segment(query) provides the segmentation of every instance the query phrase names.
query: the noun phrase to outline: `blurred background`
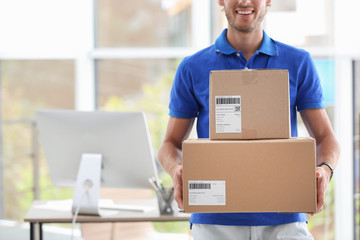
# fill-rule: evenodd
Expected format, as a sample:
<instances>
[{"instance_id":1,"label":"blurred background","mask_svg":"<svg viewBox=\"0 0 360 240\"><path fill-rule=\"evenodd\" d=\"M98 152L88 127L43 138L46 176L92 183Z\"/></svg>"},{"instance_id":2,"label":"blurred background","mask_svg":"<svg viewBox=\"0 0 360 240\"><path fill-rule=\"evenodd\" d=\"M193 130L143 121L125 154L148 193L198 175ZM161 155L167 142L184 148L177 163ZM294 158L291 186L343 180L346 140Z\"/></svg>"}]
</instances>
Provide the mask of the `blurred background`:
<instances>
[{"instance_id":1,"label":"blurred background","mask_svg":"<svg viewBox=\"0 0 360 240\"><path fill-rule=\"evenodd\" d=\"M38 144L34 114L36 109L110 110L140 110L146 112L155 153L159 147L167 125L169 93L176 69L182 58L212 44L227 25L224 15L216 0L143 0L129 1L107 0L0 0L0 95L1 99L0 198L0 218L4 220L2 230L9 226L23 226L23 219L33 200L62 199L72 198L73 189L54 187L50 181L46 164L42 151ZM316 239L360 239L359 185L360 69L360 33L358 29L360 0L273 0L263 26L268 35L274 39L310 51L322 81L328 113L342 148L341 162L328 189L325 209L319 214L309 219L309 228ZM190 239L189 223L155 223L148 227L153 231L167 233L185 233L184 239ZM307 135L299 117L299 135ZM64 224L55 226L65 231L69 226ZM169 182L169 177L161 172L162 179Z\"/></svg>"}]
</instances>

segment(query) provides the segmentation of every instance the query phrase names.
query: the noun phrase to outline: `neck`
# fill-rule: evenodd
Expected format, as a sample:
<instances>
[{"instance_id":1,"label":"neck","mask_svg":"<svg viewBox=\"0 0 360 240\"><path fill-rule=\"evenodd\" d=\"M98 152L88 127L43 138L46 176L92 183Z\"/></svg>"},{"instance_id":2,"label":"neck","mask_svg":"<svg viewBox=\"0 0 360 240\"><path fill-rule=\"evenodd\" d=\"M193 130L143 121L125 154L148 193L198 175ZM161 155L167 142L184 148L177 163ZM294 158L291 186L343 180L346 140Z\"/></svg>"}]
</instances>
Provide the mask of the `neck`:
<instances>
[{"instance_id":1,"label":"neck","mask_svg":"<svg viewBox=\"0 0 360 240\"><path fill-rule=\"evenodd\" d=\"M232 29L229 25L227 33L227 39L230 44L235 50L243 52L244 56L248 61L250 58L260 46L263 39L263 32L261 27L253 31L249 32L240 32L234 29Z\"/></svg>"}]
</instances>

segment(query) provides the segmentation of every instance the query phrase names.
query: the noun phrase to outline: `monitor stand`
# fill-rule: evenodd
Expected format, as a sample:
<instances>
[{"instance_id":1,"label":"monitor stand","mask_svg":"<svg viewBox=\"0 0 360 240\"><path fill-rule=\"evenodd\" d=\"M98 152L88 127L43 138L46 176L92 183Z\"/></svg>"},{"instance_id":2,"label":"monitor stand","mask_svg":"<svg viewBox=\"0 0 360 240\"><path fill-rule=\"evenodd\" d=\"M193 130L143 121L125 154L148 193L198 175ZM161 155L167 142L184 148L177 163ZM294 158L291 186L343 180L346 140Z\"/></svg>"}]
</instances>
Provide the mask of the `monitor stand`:
<instances>
[{"instance_id":1,"label":"monitor stand","mask_svg":"<svg viewBox=\"0 0 360 240\"><path fill-rule=\"evenodd\" d=\"M75 213L80 204L80 208L78 214L85 215L95 215L100 216L98 206L100 194L100 186L102 159L102 154L93 154L83 153L82 156L77 178L73 199L72 212Z\"/></svg>"}]
</instances>

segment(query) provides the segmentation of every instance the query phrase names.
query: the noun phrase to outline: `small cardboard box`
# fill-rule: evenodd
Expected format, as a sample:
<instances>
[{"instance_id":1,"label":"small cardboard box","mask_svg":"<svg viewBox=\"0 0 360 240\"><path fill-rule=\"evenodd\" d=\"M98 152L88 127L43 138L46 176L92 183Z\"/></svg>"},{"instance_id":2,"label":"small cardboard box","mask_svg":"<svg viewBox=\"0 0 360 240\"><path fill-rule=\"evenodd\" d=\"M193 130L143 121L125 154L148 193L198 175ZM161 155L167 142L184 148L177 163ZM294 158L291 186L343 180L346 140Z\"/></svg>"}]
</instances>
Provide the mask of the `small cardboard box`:
<instances>
[{"instance_id":1,"label":"small cardboard box","mask_svg":"<svg viewBox=\"0 0 360 240\"><path fill-rule=\"evenodd\" d=\"M291 138L290 122L289 89L288 71L275 69L263 69L261 70L230 70L212 71L210 74L209 99L210 114L209 117L209 138L214 140L225 139L266 139Z\"/></svg>"},{"instance_id":2,"label":"small cardboard box","mask_svg":"<svg viewBox=\"0 0 360 240\"><path fill-rule=\"evenodd\" d=\"M315 142L313 138L293 138L289 139L265 140L231 140L227 141L221 140L197 139L183 141L183 191L184 211L190 213L194 212L201 213L228 212L314 212L316 208L315 148Z\"/></svg>"}]
</instances>

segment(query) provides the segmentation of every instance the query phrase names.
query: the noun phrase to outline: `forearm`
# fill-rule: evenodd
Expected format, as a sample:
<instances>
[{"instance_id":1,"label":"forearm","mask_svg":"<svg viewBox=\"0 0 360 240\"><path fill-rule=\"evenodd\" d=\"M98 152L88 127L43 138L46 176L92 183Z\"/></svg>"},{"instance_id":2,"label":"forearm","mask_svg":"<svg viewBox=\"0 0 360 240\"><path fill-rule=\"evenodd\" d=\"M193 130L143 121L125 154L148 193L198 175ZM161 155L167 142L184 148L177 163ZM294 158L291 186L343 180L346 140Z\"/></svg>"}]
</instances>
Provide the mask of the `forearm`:
<instances>
[{"instance_id":1,"label":"forearm","mask_svg":"<svg viewBox=\"0 0 360 240\"><path fill-rule=\"evenodd\" d=\"M334 135L334 134L331 133L319 141L317 141L317 151L316 149L317 155L317 165L321 164L321 163L325 162L329 164L335 169L338 163L339 158L340 154L340 148L338 143ZM327 173L330 181L331 174L331 171L329 167L325 165L321 165Z\"/></svg>"},{"instance_id":2,"label":"forearm","mask_svg":"<svg viewBox=\"0 0 360 240\"><path fill-rule=\"evenodd\" d=\"M337 166L338 161L340 154L340 148L338 143L334 136L335 135L330 134L332 135L325 137L321 142L317 143L317 164L324 162L330 163L334 168Z\"/></svg>"},{"instance_id":3,"label":"forearm","mask_svg":"<svg viewBox=\"0 0 360 240\"><path fill-rule=\"evenodd\" d=\"M172 177L174 177L174 174L181 165L182 167L182 143L189 135L192 128L194 122L194 118L192 119L183 119L171 117L170 116L167 129L164 140L158 151L158 158L161 165L166 172Z\"/></svg>"},{"instance_id":4,"label":"forearm","mask_svg":"<svg viewBox=\"0 0 360 240\"><path fill-rule=\"evenodd\" d=\"M174 173L179 166L182 165L182 151L180 146L176 146L176 145L169 141L168 141L163 142L163 143L159 149L158 154L158 158L161 165L164 170L172 177Z\"/></svg>"},{"instance_id":5,"label":"forearm","mask_svg":"<svg viewBox=\"0 0 360 240\"><path fill-rule=\"evenodd\" d=\"M330 164L334 169L337 165L340 153L340 148L332 129L331 124L326 113L325 109L308 109L301 112L300 113L304 123L308 130L310 135L315 138L316 141L317 165L325 162ZM331 174L330 168L324 165L322 167L326 172Z\"/></svg>"}]
</instances>

